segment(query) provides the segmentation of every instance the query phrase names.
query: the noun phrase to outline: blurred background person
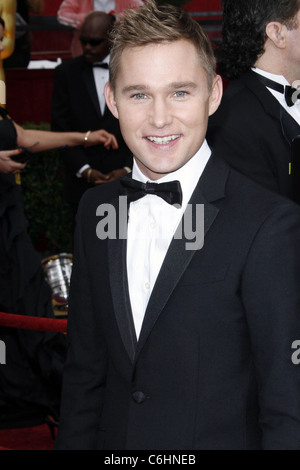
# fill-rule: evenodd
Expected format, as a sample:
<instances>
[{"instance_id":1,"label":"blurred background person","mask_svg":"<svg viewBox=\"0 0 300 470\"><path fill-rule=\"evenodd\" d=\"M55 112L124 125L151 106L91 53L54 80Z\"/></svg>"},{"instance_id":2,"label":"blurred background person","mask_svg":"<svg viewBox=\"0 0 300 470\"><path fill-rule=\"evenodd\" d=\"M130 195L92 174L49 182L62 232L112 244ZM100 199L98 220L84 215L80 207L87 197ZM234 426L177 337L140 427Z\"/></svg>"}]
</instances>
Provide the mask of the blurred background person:
<instances>
[{"instance_id":1,"label":"blurred background person","mask_svg":"<svg viewBox=\"0 0 300 470\"><path fill-rule=\"evenodd\" d=\"M16 9L16 23L15 44L13 53L3 61L4 68L26 68L30 62L33 37L31 32L29 29L29 17L30 13L37 14L41 14L44 6L44 0L17 0Z\"/></svg>"},{"instance_id":2,"label":"blurred background person","mask_svg":"<svg viewBox=\"0 0 300 470\"><path fill-rule=\"evenodd\" d=\"M14 147L16 143L16 133L13 124L7 119L1 119L0 124L0 281L0 312L28 316L54 318L51 289L45 280L40 257L35 250L27 233L27 222L24 212L21 186L17 184L13 173L24 169L26 164L15 162L13 158L19 156L19 150L4 151L1 149ZM64 335L48 332L25 330L0 326L0 338L6 344L7 358L7 365L0 368L0 413L1 417L0 428L29 426L49 421L49 425L53 428L53 422L57 421L60 398L62 368L66 351L66 340Z\"/></svg>"},{"instance_id":3,"label":"blurred background person","mask_svg":"<svg viewBox=\"0 0 300 470\"><path fill-rule=\"evenodd\" d=\"M101 11L117 15L121 14L124 9L127 8L141 5L143 0L64 0L59 9L57 15L58 21L62 24L74 28L73 37L71 47L71 52L74 57L81 55L83 51L81 43L79 39L80 30L85 19L88 14L93 11Z\"/></svg>"},{"instance_id":4,"label":"blurred background person","mask_svg":"<svg viewBox=\"0 0 300 470\"><path fill-rule=\"evenodd\" d=\"M27 220L24 212L22 186L16 183L15 173L24 169L27 164L15 162L15 158L23 160L24 155L22 147L29 148L33 153L66 145L70 146L103 144L108 148L118 146L114 136L103 130L92 132L58 133L29 129L24 129L11 119L6 109L0 106L0 312L11 314L53 318L52 291L45 278L40 255L34 248L27 231ZM50 415L57 421L60 396L61 371L65 355L65 337L61 334L32 331L0 327L0 339L5 342L7 351L7 365L0 368L0 403L1 427L13 425L32 425L32 421L45 419ZM3 50L4 20L0 18L0 55Z\"/></svg>"},{"instance_id":5,"label":"blurred background person","mask_svg":"<svg viewBox=\"0 0 300 470\"><path fill-rule=\"evenodd\" d=\"M291 163L294 145L293 141L300 133L300 102L297 98L298 92L290 86L295 82L299 84L300 70L299 40L300 36L300 0L235 0L223 0L223 17L222 40L216 52L218 61L220 74L231 82L224 94L219 109L209 120L207 139L214 151L223 155L231 166L268 189L299 202L299 191L293 182L297 174L294 167Z\"/></svg>"},{"instance_id":6,"label":"blurred background person","mask_svg":"<svg viewBox=\"0 0 300 470\"><path fill-rule=\"evenodd\" d=\"M87 17L82 26L80 36L84 51L83 55L69 60L63 63L55 69L52 105L52 130L61 132L74 131L81 131L87 127L91 129L102 128L114 135L118 143L118 148L105 149L102 145L91 148L78 147L73 149L61 150L65 165L65 197L70 206L72 218L74 220L80 198L86 190L92 186L109 182L124 175L132 168L132 156L121 135L119 123L106 106L104 95L104 85L108 81L109 43L108 35L114 24L114 17L104 12L92 12Z\"/></svg>"},{"instance_id":7,"label":"blurred background person","mask_svg":"<svg viewBox=\"0 0 300 470\"><path fill-rule=\"evenodd\" d=\"M2 20L0 24L4 30L4 21L5 23L5 35L2 33L0 36L2 44L1 48L0 61L0 80L5 81L5 73L3 67L3 60L9 57L13 53L15 45L16 19L16 0L0 0L0 17ZM0 104L5 104L5 102L1 102Z\"/></svg>"}]
</instances>

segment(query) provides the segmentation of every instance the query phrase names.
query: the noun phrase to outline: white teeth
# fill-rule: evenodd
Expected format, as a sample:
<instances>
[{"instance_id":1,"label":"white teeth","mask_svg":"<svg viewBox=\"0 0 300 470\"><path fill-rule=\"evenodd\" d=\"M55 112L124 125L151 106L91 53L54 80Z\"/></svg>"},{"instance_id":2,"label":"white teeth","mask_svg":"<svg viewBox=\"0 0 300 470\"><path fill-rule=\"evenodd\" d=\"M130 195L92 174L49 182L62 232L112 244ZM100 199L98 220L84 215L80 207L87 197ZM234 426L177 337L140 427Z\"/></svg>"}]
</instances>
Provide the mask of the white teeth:
<instances>
[{"instance_id":1,"label":"white teeth","mask_svg":"<svg viewBox=\"0 0 300 470\"><path fill-rule=\"evenodd\" d=\"M151 136L146 138L149 140L157 144L161 144L163 145L167 144L172 141L180 137L178 136L180 135L171 135L173 136L161 137L157 137Z\"/></svg>"}]
</instances>

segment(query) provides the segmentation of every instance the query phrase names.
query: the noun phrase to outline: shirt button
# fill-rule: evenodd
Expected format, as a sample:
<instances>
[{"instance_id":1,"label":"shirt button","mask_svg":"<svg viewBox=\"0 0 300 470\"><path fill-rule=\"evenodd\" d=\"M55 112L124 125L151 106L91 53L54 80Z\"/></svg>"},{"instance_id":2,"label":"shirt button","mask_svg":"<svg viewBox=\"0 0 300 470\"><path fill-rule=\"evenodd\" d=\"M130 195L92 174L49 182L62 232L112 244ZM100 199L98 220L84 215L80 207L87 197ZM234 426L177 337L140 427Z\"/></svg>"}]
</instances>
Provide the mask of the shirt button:
<instances>
[{"instance_id":1,"label":"shirt button","mask_svg":"<svg viewBox=\"0 0 300 470\"><path fill-rule=\"evenodd\" d=\"M146 399L146 395L141 391L137 391L132 394L132 396L133 400L138 404L142 404L145 400Z\"/></svg>"},{"instance_id":2,"label":"shirt button","mask_svg":"<svg viewBox=\"0 0 300 470\"><path fill-rule=\"evenodd\" d=\"M150 224L150 228L153 229L157 228L156 227L156 224L153 220Z\"/></svg>"},{"instance_id":3,"label":"shirt button","mask_svg":"<svg viewBox=\"0 0 300 470\"><path fill-rule=\"evenodd\" d=\"M148 282L145 283L145 288L146 290L150 290L150 283Z\"/></svg>"}]
</instances>

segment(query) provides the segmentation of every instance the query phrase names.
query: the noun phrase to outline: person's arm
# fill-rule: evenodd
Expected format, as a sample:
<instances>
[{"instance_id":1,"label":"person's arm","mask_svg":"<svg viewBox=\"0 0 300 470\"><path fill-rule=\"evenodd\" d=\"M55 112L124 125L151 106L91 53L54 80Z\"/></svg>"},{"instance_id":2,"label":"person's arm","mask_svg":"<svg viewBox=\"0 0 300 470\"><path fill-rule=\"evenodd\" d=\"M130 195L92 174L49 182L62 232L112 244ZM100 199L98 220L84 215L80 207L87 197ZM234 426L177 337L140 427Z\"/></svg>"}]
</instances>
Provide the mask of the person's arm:
<instances>
[{"instance_id":1,"label":"person's arm","mask_svg":"<svg viewBox=\"0 0 300 470\"><path fill-rule=\"evenodd\" d=\"M9 174L7 173L12 173L16 171L19 171L25 168L26 164L27 163L20 163L16 162L10 158L12 157L19 154L20 153L20 149L15 149L17 150L1 151L0 152L0 173Z\"/></svg>"},{"instance_id":2,"label":"person's arm","mask_svg":"<svg viewBox=\"0 0 300 470\"><path fill-rule=\"evenodd\" d=\"M121 176L125 176L129 171L127 169L123 168L113 170L110 172L105 174L96 169L89 168L85 170L84 170L82 174L82 176L86 179L89 184L97 185L113 181L121 177Z\"/></svg>"},{"instance_id":3,"label":"person's arm","mask_svg":"<svg viewBox=\"0 0 300 470\"><path fill-rule=\"evenodd\" d=\"M82 11L80 7L81 0L64 0L61 5L57 13L57 17L59 22L67 26L70 26L76 29L79 29L84 21L88 13L93 10L91 1L91 9L88 11Z\"/></svg>"},{"instance_id":4,"label":"person's arm","mask_svg":"<svg viewBox=\"0 0 300 470\"><path fill-rule=\"evenodd\" d=\"M4 49L1 53L1 60L5 59L13 53L15 45L16 15L16 0L0 0L0 15L5 23L5 33L3 41L3 45Z\"/></svg>"},{"instance_id":5,"label":"person's arm","mask_svg":"<svg viewBox=\"0 0 300 470\"><path fill-rule=\"evenodd\" d=\"M292 356L294 352L292 346L295 341L300 340L300 208L288 202L281 204L267 217L257 233L249 252L241 283L241 293L249 330L251 345L251 350L255 371L259 401L260 423L262 433L261 448L267 450L300 450L300 367L293 363Z\"/></svg>"},{"instance_id":6,"label":"person's arm","mask_svg":"<svg viewBox=\"0 0 300 470\"><path fill-rule=\"evenodd\" d=\"M83 146L87 147L101 144L108 149L112 147L114 149L118 148L118 144L114 135L109 133L105 130L89 131L85 133L79 132L57 132L45 131L30 129L24 129L16 123L14 123L17 133L17 142L20 147L24 147L33 152L37 152L66 146Z\"/></svg>"}]
</instances>

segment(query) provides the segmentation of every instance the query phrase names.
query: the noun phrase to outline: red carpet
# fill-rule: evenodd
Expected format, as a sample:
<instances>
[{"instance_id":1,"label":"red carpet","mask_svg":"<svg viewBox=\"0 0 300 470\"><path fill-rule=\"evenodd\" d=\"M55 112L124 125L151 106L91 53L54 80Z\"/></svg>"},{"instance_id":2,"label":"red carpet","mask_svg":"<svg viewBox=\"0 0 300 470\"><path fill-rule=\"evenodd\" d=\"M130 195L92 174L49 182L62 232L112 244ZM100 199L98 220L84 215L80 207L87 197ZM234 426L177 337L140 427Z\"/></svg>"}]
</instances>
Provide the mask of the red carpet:
<instances>
[{"instance_id":1,"label":"red carpet","mask_svg":"<svg viewBox=\"0 0 300 470\"><path fill-rule=\"evenodd\" d=\"M9 418L10 414L2 410L1 423L4 429L0 429L0 450L53 450L54 442L49 426L46 424L40 424L28 427L21 427L17 423L17 413L14 420L10 421L10 426L5 427L5 415ZM8 327L30 329L44 331L52 331L66 333L67 320L63 320L48 318L17 315L0 312L0 325ZM39 411L38 417L33 413L30 421L35 423L45 422L41 421L41 411ZM29 415L25 424L28 425ZM23 416L20 414L19 419ZM56 436L56 428L54 432Z\"/></svg>"},{"instance_id":2,"label":"red carpet","mask_svg":"<svg viewBox=\"0 0 300 470\"><path fill-rule=\"evenodd\" d=\"M49 427L45 424L41 425L28 428L12 429L6 429L0 430L0 450L53 450L54 444L50 431Z\"/></svg>"}]
</instances>

